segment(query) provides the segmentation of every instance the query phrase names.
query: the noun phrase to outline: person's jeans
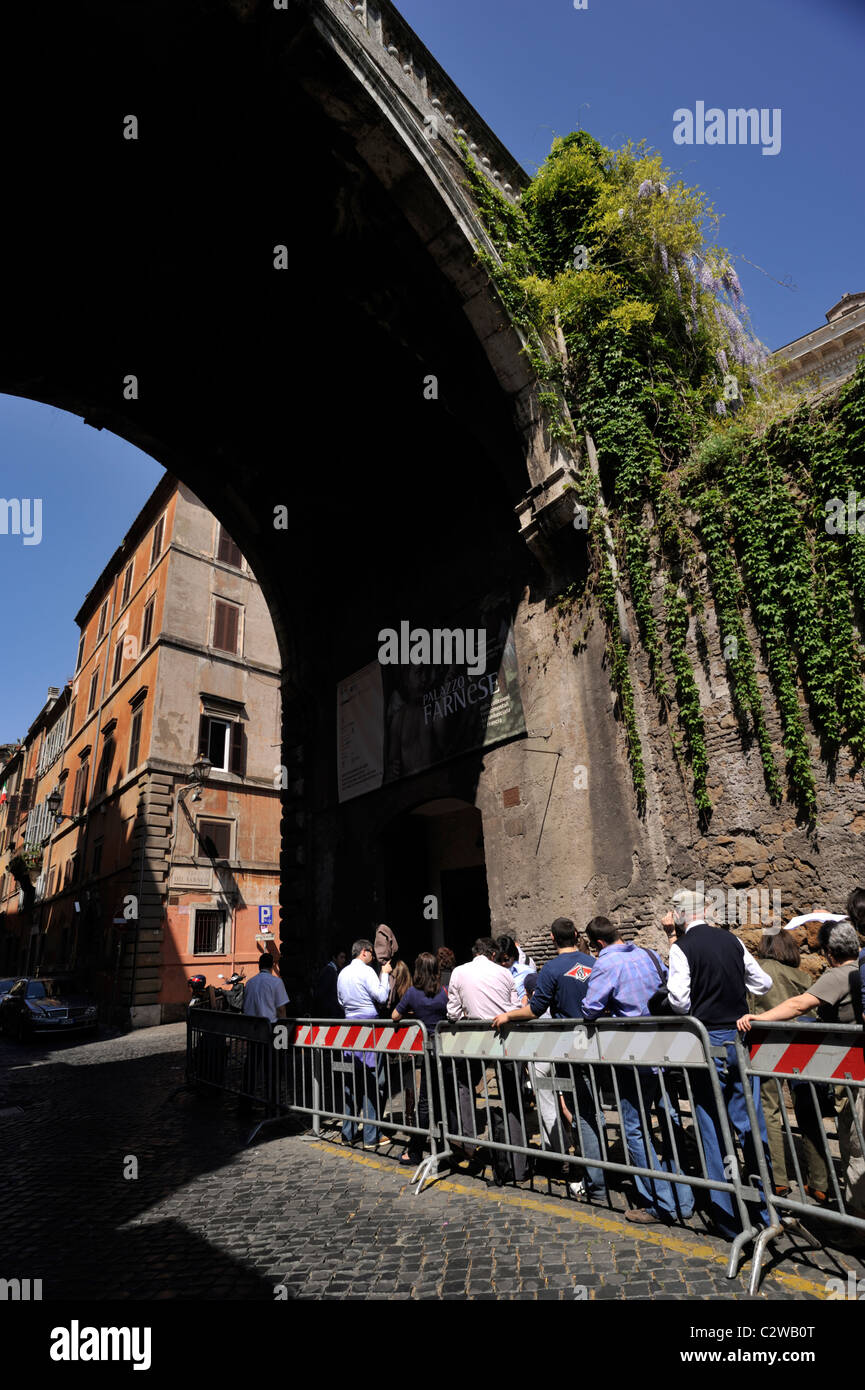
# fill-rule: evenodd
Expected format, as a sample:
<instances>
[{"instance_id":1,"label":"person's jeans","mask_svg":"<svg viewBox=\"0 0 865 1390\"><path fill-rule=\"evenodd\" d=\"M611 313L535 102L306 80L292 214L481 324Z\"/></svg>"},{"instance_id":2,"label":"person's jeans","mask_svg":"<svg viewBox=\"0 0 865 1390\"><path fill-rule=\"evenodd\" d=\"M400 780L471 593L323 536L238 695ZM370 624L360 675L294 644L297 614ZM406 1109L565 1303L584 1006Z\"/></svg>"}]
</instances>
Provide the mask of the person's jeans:
<instances>
[{"instance_id":1,"label":"person's jeans","mask_svg":"<svg viewBox=\"0 0 865 1390\"><path fill-rule=\"evenodd\" d=\"M356 1054L345 1053L343 1058L353 1057L353 1078L348 1073L345 1083L345 1115L357 1114L356 1106L360 1100L361 1113L367 1120L380 1118L383 1083L383 1059L379 1054L375 1067L370 1067ZM379 1134L377 1125L363 1124L363 1140L365 1145L374 1146ZM358 1122L347 1118L342 1127L342 1133L347 1142L353 1143L358 1129Z\"/></svg>"},{"instance_id":2,"label":"person's jeans","mask_svg":"<svg viewBox=\"0 0 865 1390\"><path fill-rule=\"evenodd\" d=\"M572 1129L575 1151L583 1158L598 1159L602 1157L595 1106L590 1087L576 1068L574 1074L575 1082L573 1091L565 1097L565 1102L574 1117ZM606 1198L606 1177L603 1169L586 1167L581 1175L588 1196L600 1199Z\"/></svg>"},{"instance_id":3,"label":"person's jeans","mask_svg":"<svg viewBox=\"0 0 865 1390\"><path fill-rule=\"evenodd\" d=\"M650 1137L652 1107L658 1100L660 1089L659 1077L649 1069L639 1068L636 1074L623 1071L617 1077L625 1139L632 1164L638 1167L675 1171L668 1152L659 1160ZM673 1184L636 1175L634 1181L638 1191L650 1211L657 1216L661 1211L671 1219L687 1219L694 1211L694 1198L692 1189L684 1184ZM676 1123L672 1109L662 1108L662 1140L665 1150L669 1150L669 1137L663 1130L668 1116L671 1123ZM640 1106L640 1097L646 1126L645 1137ZM648 1153L645 1145L648 1137Z\"/></svg>"},{"instance_id":4,"label":"person's jeans","mask_svg":"<svg viewBox=\"0 0 865 1390\"><path fill-rule=\"evenodd\" d=\"M759 1171L755 1146L745 1102L744 1083L739 1068L735 1045L736 1029L707 1030L712 1046L726 1046L726 1058L714 1058L722 1097L734 1136L738 1135L743 1149L747 1174L757 1175ZM729 1164L725 1170L725 1157L722 1153L717 1111L708 1077L698 1072L693 1074L692 1087L697 1114L697 1121L705 1153L706 1177L720 1181L729 1181ZM734 1209L732 1194L710 1189L711 1214L718 1228L732 1240L739 1231L739 1218ZM760 1083L758 1078L752 1078L752 1092L769 1179L772 1180L772 1166L765 1123L760 1102ZM754 1224L770 1224L766 1200L759 1178L754 1179L760 1191L759 1221L754 1211ZM732 1161L739 1162L734 1155L729 1155Z\"/></svg>"}]
</instances>

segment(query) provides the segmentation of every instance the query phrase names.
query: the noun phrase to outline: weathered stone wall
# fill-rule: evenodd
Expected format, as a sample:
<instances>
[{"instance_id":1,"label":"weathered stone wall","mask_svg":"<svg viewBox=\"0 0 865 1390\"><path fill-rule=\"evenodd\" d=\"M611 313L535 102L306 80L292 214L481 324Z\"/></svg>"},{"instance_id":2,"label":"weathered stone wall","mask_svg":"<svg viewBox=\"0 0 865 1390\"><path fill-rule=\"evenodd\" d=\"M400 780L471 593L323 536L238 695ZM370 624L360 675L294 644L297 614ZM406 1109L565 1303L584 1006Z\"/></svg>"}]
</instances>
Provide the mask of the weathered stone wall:
<instances>
[{"instance_id":1,"label":"weathered stone wall","mask_svg":"<svg viewBox=\"0 0 865 1390\"><path fill-rule=\"evenodd\" d=\"M773 807L767 793L759 751L750 729L741 727L734 711L714 608L707 594L704 647L692 622L688 648L700 694L709 760L709 790L714 810L705 833L697 826L688 767L677 767L669 727L661 717L660 703L649 685L648 659L636 640L631 660L647 738L644 746L653 770L655 787L646 814L662 831L669 860L669 883L693 886L700 879L708 890L737 890L740 896L761 890L784 920L815 907L842 910L849 890L865 880L861 833L865 825L865 798L861 770L857 770L848 751L842 750L833 769L820 759L820 743L810 723L806 703L800 691L800 704L808 733L817 786L819 811L815 827L808 827L790 797ZM780 719L755 632L749 631L776 761L783 778L785 766ZM655 606L662 632L660 578L655 591Z\"/></svg>"}]
</instances>

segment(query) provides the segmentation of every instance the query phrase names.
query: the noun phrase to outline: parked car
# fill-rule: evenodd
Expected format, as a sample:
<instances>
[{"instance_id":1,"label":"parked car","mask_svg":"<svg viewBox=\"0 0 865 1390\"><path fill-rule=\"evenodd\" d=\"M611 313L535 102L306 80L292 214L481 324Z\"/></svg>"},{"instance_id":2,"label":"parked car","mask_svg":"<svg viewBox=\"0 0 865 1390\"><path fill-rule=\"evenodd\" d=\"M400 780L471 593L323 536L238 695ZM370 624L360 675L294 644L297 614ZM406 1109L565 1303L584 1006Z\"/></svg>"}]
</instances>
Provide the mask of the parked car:
<instances>
[{"instance_id":1,"label":"parked car","mask_svg":"<svg viewBox=\"0 0 865 1390\"><path fill-rule=\"evenodd\" d=\"M8 996L18 977L11 977L4 979L0 979L0 1004Z\"/></svg>"},{"instance_id":2,"label":"parked car","mask_svg":"<svg viewBox=\"0 0 865 1390\"><path fill-rule=\"evenodd\" d=\"M23 1042L37 1033L48 1032L58 1034L97 1032L97 1008L95 1002L82 989L79 982L69 977L32 978L24 977L16 980L7 996L0 1001L0 1029Z\"/></svg>"}]
</instances>

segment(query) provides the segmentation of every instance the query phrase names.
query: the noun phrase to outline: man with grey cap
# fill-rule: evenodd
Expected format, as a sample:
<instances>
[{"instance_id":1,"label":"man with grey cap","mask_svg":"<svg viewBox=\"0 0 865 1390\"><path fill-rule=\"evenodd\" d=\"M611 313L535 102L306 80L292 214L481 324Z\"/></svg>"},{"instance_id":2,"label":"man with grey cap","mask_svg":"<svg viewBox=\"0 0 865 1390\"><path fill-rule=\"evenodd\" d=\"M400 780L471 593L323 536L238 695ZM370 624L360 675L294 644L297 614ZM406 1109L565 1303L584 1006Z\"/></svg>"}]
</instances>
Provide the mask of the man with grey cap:
<instances>
[{"instance_id":1,"label":"man with grey cap","mask_svg":"<svg viewBox=\"0 0 865 1390\"><path fill-rule=\"evenodd\" d=\"M722 1096L731 1126L742 1144L748 1174L759 1172L735 1045L737 1021L747 1010L747 991L759 996L771 989L772 981L733 933L720 930L709 921L715 910L706 907L702 893L682 889L672 896L673 925L684 932L670 949L668 988L669 1003L675 1013L692 1016L704 1024L714 1049L726 1049L726 1056L714 1057ZM717 1112L708 1076L697 1072L692 1079L695 1109L706 1158L706 1176L717 1181L728 1180L720 1135ZM719 1190L710 1190L711 1213L718 1233L732 1240L738 1233L731 1194ZM759 1080L755 1078L751 1086L770 1180L771 1166L767 1136L759 1096ZM765 1196L761 1194L760 1215L763 1224L770 1224ZM745 1001L745 1008L739 1011L739 1001Z\"/></svg>"}]
</instances>

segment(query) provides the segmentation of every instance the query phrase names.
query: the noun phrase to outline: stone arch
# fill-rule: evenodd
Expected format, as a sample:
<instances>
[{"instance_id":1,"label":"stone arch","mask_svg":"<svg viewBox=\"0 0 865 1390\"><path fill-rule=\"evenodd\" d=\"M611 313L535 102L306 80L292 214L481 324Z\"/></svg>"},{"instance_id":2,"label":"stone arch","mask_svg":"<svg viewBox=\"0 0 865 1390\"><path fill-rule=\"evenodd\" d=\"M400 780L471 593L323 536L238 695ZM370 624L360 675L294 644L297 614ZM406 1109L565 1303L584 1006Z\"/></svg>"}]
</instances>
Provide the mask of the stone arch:
<instances>
[{"instance_id":1,"label":"stone arch","mask_svg":"<svg viewBox=\"0 0 865 1390\"><path fill-rule=\"evenodd\" d=\"M388 4L378 5L384 47L341 0L287 6L180 0L145 11L132 0L88 7L86 15L49 0L37 11L16 13L8 41L19 57L15 83L0 92L0 109L18 141L6 165L7 200L16 212L0 224L0 254L9 268L0 349L0 389L73 412L94 428L108 428L149 454L194 491L228 529L252 565L272 612L283 663L283 756L290 782L283 799L283 933L303 955L315 923L310 903L328 872L323 850L331 792L322 759L313 771L309 751L332 745L335 681L366 661L379 610L407 617L426 598L431 615L445 617L478 585L509 591L512 603L541 576L519 533L534 544L539 530L561 525L567 462L547 449L528 364L472 246L483 234L465 191L450 134L433 143L424 136L424 111L438 98L518 187L521 172ZM387 51L411 43L421 85ZM439 400L424 401L421 385L428 372L440 376ZM124 118L138 116L138 140L124 139ZM274 247L287 246L288 271L275 269ZM138 397L126 399L123 382L135 375ZM280 505L289 513L286 530L272 524Z\"/></svg>"}]
</instances>

